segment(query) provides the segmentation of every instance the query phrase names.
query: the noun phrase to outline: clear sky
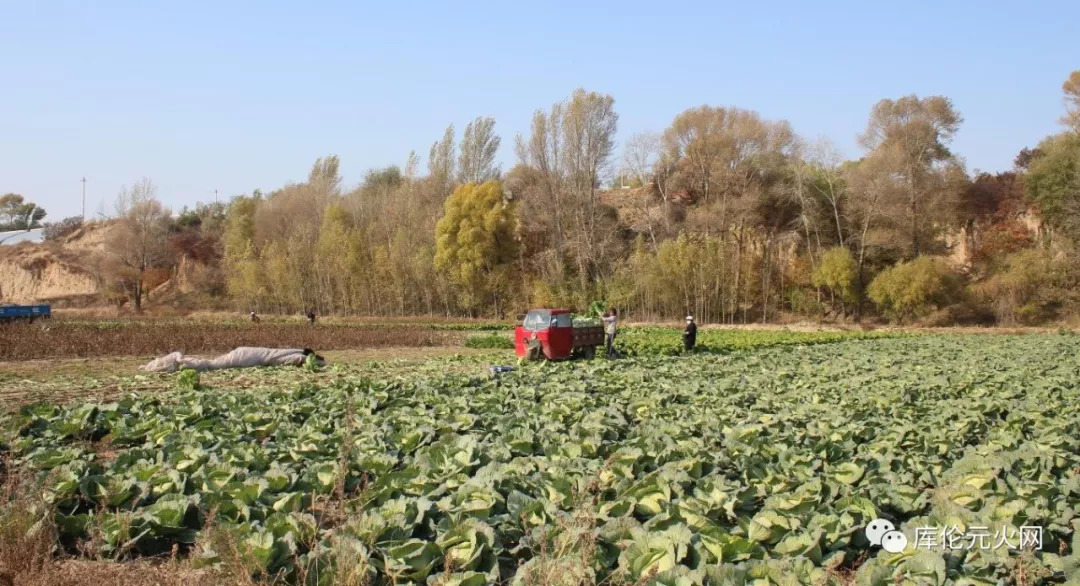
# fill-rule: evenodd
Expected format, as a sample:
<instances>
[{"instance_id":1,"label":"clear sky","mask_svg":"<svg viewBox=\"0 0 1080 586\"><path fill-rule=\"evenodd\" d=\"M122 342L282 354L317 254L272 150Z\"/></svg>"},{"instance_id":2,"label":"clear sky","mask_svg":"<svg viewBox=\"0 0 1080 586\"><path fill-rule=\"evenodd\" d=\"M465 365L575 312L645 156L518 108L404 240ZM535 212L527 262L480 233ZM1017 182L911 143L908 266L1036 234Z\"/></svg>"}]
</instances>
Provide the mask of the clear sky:
<instances>
[{"instance_id":1,"label":"clear sky","mask_svg":"<svg viewBox=\"0 0 1080 586\"><path fill-rule=\"evenodd\" d=\"M855 139L876 100L908 94L949 96L965 119L953 145L973 170L1006 170L1017 151L1060 129L1056 121L1063 111L1061 84L1071 70L1080 68L1080 1L1043 2L628 2L338 2L210 2L0 1L0 192L19 192L47 208L51 220L80 213L80 177L87 176L87 213L93 215L103 200L109 208L121 187L147 175L158 185L160 198L172 208L235 195L303 179L317 156L339 154L345 183L355 185L369 167L404 163L410 149L425 155L448 123L462 127L477 115L494 115L504 144L499 156L505 170L514 163L513 136L526 130L532 111L568 96L576 86L611 94L616 99L620 139L642 130L662 131L679 111L702 103L755 109L767 118L787 118L805 138L830 137L849 157L859 154Z\"/></svg>"}]
</instances>

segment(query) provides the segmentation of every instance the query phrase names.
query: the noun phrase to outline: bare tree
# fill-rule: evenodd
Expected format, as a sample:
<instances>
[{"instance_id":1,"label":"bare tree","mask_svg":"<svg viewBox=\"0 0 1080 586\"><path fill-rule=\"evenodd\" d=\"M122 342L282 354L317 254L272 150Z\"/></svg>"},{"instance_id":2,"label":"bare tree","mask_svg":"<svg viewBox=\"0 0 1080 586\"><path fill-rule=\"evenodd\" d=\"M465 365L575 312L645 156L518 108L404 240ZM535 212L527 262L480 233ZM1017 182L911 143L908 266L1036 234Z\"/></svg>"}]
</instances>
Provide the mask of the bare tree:
<instances>
[{"instance_id":1,"label":"bare tree","mask_svg":"<svg viewBox=\"0 0 1080 586\"><path fill-rule=\"evenodd\" d=\"M537 172L540 187L536 198L543 213L542 217L553 225L555 255L561 258L564 250L566 237L566 225L563 201L563 188L565 181L565 173L563 169L563 138L561 132L565 103L556 103L551 108L549 113L539 109L534 113L529 138L517 136L516 147L519 160L525 165Z\"/></svg>"},{"instance_id":2,"label":"bare tree","mask_svg":"<svg viewBox=\"0 0 1080 586\"><path fill-rule=\"evenodd\" d=\"M480 184L492 179L497 179L499 175L499 169L495 162L495 157L502 139L494 133L495 119L490 117L478 117L467 125L463 134L458 162L458 183L473 183Z\"/></svg>"},{"instance_id":3,"label":"bare tree","mask_svg":"<svg viewBox=\"0 0 1080 586\"><path fill-rule=\"evenodd\" d=\"M330 155L316 160L310 172L307 185L310 191L313 204L325 207L330 199L340 196L341 192L340 162L338 155Z\"/></svg>"},{"instance_id":4,"label":"bare tree","mask_svg":"<svg viewBox=\"0 0 1080 586\"><path fill-rule=\"evenodd\" d=\"M838 243L841 247L845 245L844 224L841 220L842 216L843 202L847 194L847 190L842 174L843 156L833 143L826 139L822 139L811 145L807 152L807 160L816 172L812 184L813 191L828 203L835 225Z\"/></svg>"},{"instance_id":5,"label":"bare tree","mask_svg":"<svg viewBox=\"0 0 1080 586\"><path fill-rule=\"evenodd\" d=\"M941 169L938 164L948 164L954 157L947 146L963 121L948 98L937 96L922 98L910 94L897 100L883 99L873 107L866 131L859 137L860 143L866 150L888 149L892 155L880 160L891 160L897 164L895 171L904 178L907 188L907 210L912 258L920 254L920 220L925 220L925 214L921 215L920 210L934 192L929 186L932 182L928 175Z\"/></svg>"},{"instance_id":6,"label":"bare tree","mask_svg":"<svg viewBox=\"0 0 1080 586\"><path fill-rule=\"evenodd\" d=\"M517 153L521 163L533 171L535 181L531 181L525 209L539 209L538 221L550 224L549 236L553 241L552 262L545 263L555 271L551 276L557 279L562 277L562 260L567 251L576 263L582 290L601 276L601 268L617 242L617 219L613 210L600 201L599 188L610 172L610 163L618 117L614 110L614 98L578 88L567 101L554 104L548 112L541 110L534 114L530 136L517 138Z\"/></svg>"},{"instance_id":7,"label":"bare tree","mask_svg":"<svg viewBox=\"0 0 1080 586\"><path fill-rule=\"evenodd\" d=\"M875 243L871 241L871 231L880 226L887 203L903 190L902 178L892 170L897 166L894 159L902 157L899 153L889 148L877 150L856 164L848 168L845 174L845 180L850 184L848 213L853 230L849 240L855 242L857 270L858 300L855 316L856 321L860 320L866 287L865 276L865 265L868 248Z\"/></svg>"},{"instance_id":8,"label":"bare tree","mask_svg":"<svg viewBox=\"0 0 1080 586\"><path fill-rule=\"evenodd\" d=\"M793 176L790 188L790 194L800 207L799 222L802 228L812 273L816 270L815 244L818 258L822 256L822 245L820 232L819 219L820 212L818 202L813 196L813 181L814 171L810 164L805 162L806 145L801 141L797 144L795 159L792 169Z\"/></svg>"},{"instance_id":9,"label":"bare tree","mask_svg":"<svg viewBox=\"0 0 1080 586\"><path fill-rule=\"evenodd\" d=\"M579 267L579 277L584 287L599 276L599 272L614 243L617 227L613 217L604 210L599 201L598 189L610 170L610 160L614 145L614 136L617 126L618 116L614 109L614 99L610 96L578 88L571 96L562 119L563 153L563 166L567 173L567 183L576 213L575 252Z\"/></svg>"},{"instance_id":10,"label":"bare tree","mask_svg":"<svg viewBox=\"0 0 1080 586\"><path fill-rule=\"evenodd\" d=\"M624 148L623 160L626 169L642 188L642 193L634 198L636 204L645 221L651 244L655 253L658 249L658 245L654 225L652 204L654 187L663 196L663 192L655 178L653 173L664 172L663 168L658 169L658 165L663 157L663 143L660 135L652 132L643 132L631 136Z\"/></svg>"},{"instance_id":11,"label":"bare tree","mask_svg":"<svg viewBox=\"0 0 1080 586\"><path fill-rule=\"evenodd\" d=\"M735 108L700 106L680 113L663 135L668 161L683 161L681 166L690 176L690 184L707 206L711 206L719 191L720 205L717 211L719 228L722 235L726 235L731 221L731 212L746 206L733 206L731 199L750 194L761 188L762 167L771 165L766 159L788 156L795 137L788 123L765 121L757 112Z\"/></svg>"},{"instance_id":12,"label":"bare tree","mask_svg":"<svg viewBox=\"0 0 1080 586\"><path fill-rule=\"evenodd\" d=\"M678 115L663 136L670 158L674 160L684 159L688 162L694 177L694 183L701 191L702 198L707 202L711 201L712 177L723 148L720 130L728 113L724 108L716 108L704 105L699 107L689 109Z\"/></svg>"},{"instance_id":13,"label":"bare tree","mask_svg":"<svg viewBox=\"0 0 1080 586\"><path fill-rule=\"evenodd\" d=\"M631 136L624 147L623 160L625 168L633 178L643 185L647 185L653 181L652 174L656 164L662 155L662 137L654 132L641 132Z\"/></svg>"},{"instance_id":14,"label":"bare tree","mask_svg":"<svg viewBox=\"0 0 1080 586\"><path fill-rule=\"evenodd\" d=\"M430 150L428 165L430 178L435 186L436 191L440 199L446 197L452 191L454 176L454 153L455 149L454 138L455 130L453 124L447 127L441 140L434 142Z\"/></svg>"},{"instance_id":15,"label":"bare tree","mask_svg":"<svg viewBox=\"0 0 1080 586\"><path fill-rule=\"evenodd\" d=\"M108 239L107 249L119 266L118 276L131 292L135 310L141 311L144 289L144 281L147 270L164 266L168 263L169 253L167 241L170 212L156 198L156 188L149 178L143 178L130 188L125 187L117 197L115 209L118 220Z\"/></svg>"}]
</instances>

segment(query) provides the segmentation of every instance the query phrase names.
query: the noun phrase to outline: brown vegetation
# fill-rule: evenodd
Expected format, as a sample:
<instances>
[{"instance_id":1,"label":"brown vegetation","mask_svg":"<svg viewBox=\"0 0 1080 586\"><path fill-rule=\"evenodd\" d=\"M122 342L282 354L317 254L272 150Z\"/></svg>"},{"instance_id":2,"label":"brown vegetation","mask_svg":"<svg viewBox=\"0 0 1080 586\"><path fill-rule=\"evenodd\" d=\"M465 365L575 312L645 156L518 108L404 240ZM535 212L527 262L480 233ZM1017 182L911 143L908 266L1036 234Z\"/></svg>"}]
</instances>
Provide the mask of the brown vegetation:
<instances>
[{"instance_id":1,"label":"brown vegetation","mask_svg":"<svg viewBox=\"0 0 1080 586\"><path fill-rule=\"evenodd\" d=\"M217 569L196 569L190 558L178 556L176 551L169 557L122 561L99 559L92 555L78 558L56 555L61 546L51 521L54 510L41 496L41 491L32 489L32 482L23 476L12 473L5 476L7 462L0 453L0 560L0 586L242 586L254 585L249 568L234 542L225 542L218 531L207 531L204 539L233 554L225 556L224 563ZM88 542L83 549L91 549L93 544ZM270 579L258 583L275 584Z\"/></svg>"}]
</instances>

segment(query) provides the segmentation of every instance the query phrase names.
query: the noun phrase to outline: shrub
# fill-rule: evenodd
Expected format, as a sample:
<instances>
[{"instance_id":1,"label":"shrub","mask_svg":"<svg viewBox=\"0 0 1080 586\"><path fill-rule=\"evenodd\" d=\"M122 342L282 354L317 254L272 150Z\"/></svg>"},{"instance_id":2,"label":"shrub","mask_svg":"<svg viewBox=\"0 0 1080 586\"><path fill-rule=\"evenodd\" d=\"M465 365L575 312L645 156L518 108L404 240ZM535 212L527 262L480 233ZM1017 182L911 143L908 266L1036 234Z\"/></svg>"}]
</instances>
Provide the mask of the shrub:
<instances>
[{"instance_id":1,"label":"shrub","mask_svg":"<svg viewBox=\"0 0 1080 586\"><path fill-rule=\"evenodd\" d=\"M859 293L857 289L857 283L858 271L855 259L850 250L844 247L834 247L824 254L821 265L814 271L812 282L815 287L822 287L828 290L835 298L839 299L844 308L857 302Z\"/></svg>"},{"instance_id":2,"label":"shrub","mask_svg":"<svg viewBox=\"0 0 1080 586\"><path fill-rule=\"evenodd\" d=\"M903 262L881 272L872 282L868 291L870 298L888 318L901 322L906 318L922 316L947 305L957 297L958 280L955 274L940 260L925 256L921 256L912 261Z\"/></svg>"},{"instance_id":3,"label":"shrub","mask_svg":"<svg viewBox=\"0 0 1080 586\"><path fill-rule=\"evenodd\" d=\"M1009 255L1004 258L998 271L973 289L974 295L992 308L998 322L1004 324L1036 325L1057 319L1076 301L1075 288L1077 284L1077 274L1065 260L1055 258L1050 251L1039 249L1026 249Z\"/></svg>"},{"instance_id":4,"label":"shrub","mask_svg":"<svg viewBox=\"0 0 1080 586\"><path fill-rule=\"evenodd\" d=\"M50 241L62 238L74 232L83 226L83 218L80 216L71 216L63 219L57 222L52 222L45 225L43 229L43 236L45 240Z\"/></svg>"},{"instance_id":5,"label":"shrub","mask_svg":"<svg viewBox=\"0 0 1080 586\"><path fill-rule=\"evenodd\" d=\"M792 288L788 294L788 305L793 313L806 316L819 316L824 313L826 308L815 296L815 291L799 288Z\"/></svg>"},{"instance_id":6,"label":"shrub","mask_svg":"<svg viewBox=\"0 0 1080 586\"><path fill-rule=\"evenodd\" d=\"M505 335L497 334L489 334L485 335L477 335L469 336L465 341L465 346L469 348L480 349L510 349L514 348L514 342Z\"/></svg>"}]
</instances>

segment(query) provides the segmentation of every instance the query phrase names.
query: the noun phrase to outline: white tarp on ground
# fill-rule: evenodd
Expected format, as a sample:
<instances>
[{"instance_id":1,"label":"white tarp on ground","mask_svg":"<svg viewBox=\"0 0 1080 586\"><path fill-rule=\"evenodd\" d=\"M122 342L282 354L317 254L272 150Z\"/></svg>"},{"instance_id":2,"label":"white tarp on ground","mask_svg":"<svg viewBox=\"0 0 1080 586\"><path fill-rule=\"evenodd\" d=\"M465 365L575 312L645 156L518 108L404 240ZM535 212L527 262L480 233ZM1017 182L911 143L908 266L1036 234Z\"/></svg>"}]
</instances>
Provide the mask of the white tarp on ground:
<instances>
[{"instance_id":1,"label":"white tarp on ground","mask_svg":"<svg viewBox=\"0 0 1080 586\"><path fill-rule=\"evenodd\" d=\"M305 349L282 349L255 347L239 347L226 354L213 359L206 359L187 357L181 352L174 352L161 358L155 359L139 369L148 372L173 372L182 368L189 368L199 371L222 369L267 366L302 365L306 359Z\"/></svg>"},{"instance_id":2,"label":"white tarp on ground","mask_svg":"<svg viewBox=\"0 0 1080 586\"><path fill-rule=\"evenodd\" d=\"M0 232L0 245L14 245L23 242L39 243L44 241L44 234L42 229L34 229L29 231L24 230L14 231Z\"/></svg>"}]
</instances>

